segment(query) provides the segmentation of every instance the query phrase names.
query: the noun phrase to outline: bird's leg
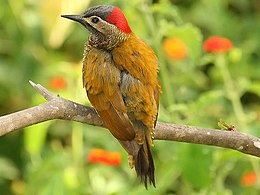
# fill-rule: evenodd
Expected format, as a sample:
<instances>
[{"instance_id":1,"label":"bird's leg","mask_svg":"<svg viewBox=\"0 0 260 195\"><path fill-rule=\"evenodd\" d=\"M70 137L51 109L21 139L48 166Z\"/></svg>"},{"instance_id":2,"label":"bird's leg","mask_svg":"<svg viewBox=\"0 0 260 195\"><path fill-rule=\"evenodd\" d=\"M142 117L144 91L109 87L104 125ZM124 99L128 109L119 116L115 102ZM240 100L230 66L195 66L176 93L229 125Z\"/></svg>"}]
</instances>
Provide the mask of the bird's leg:
<instances>
[{"instance_id":1,"label":"bird's leg","mask_svg":"<svg viewBox=\"0 0 260 195\"><path fill-rule=\"evenodd\" d=\"M146 131L146 138L150 146L154 146L153 140L154 138L155 133L154 128L153 126L150 131Z\"/></svg>"},{"instance_id":2,"label":"bird's leg","mask_svg":"<svg viewBox=\"0 0 260 195\"><path fill-rule=\"evenodd\" d=\"M129 166L131 169L135 167L135 163L134 156L130 154L128 154L128 162Z\"/></svg>"},{"instance_id":3,"label":"bird's leg","mask_svg":"<svg viewBox=\"0 0 260 195\"><path fill-rule=\"evenodd\" d=\"M137 156L138 152L140 148L140 147L134 140L130 141L120 141L119 139L119 142L127 152L128 154L128 159L129 167L132 168L135 166L135 160Z\"/></svg>"}]
</instances>

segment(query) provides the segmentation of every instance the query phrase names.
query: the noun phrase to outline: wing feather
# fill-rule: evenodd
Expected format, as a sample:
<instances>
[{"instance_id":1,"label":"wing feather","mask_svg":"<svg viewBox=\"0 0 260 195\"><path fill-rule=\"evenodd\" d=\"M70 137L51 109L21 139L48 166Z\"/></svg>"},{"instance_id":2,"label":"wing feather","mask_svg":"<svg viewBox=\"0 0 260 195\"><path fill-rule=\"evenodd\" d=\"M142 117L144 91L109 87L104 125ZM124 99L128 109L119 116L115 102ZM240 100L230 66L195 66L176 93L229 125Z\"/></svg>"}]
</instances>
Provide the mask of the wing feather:
<instances>
[{"instance_id":1,"label":"wing feather","mask_svg":"<svg viewBox=\"0 0 260 195\"><path fill-rule=\"evenodd\" d=\"M111 101L104 96L104 94L97 95L93 95L89 94L88 95L90 101L96 109L104 124L116 138L123 141L130 140L134 139L135 135L135 133L133 125L130 121L126 113L118 110L116 108ZM105 99L106 101L103 100Z\"/></svg>"},{"instance_id":2,"label":"wing feather","mask_svg":"<svg viewBox=\"0 0 260 195\"><path fill-rule=\"evenodd\" d=\"M93 48L86 53L83 64L83 83L90 101L97 111L105 125L116 138L123 141L130 140L134 139L135 135L134 127L132 123L129 119L127 113L127 109L124 103L122 95L119 88L120 76L120 70L115 67L112 59L110 54L106 51L98 50Z\"/></svg>"}]
</instances>

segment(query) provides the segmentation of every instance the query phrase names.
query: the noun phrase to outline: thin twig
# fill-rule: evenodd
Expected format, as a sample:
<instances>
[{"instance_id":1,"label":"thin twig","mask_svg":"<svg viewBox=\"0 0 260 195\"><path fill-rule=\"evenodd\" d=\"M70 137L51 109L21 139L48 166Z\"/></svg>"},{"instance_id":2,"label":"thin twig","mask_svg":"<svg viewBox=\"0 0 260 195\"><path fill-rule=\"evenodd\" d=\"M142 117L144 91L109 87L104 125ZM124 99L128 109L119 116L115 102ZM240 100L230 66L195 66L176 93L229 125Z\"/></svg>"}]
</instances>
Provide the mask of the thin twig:
<instances>
[{"instance_id":1,"label":"thin twig","mask_svg":"<svg viewBox=\"0 0 260 195\"><path fill-rule=\"evenodd\" d=\"M50 92L45 88L41 85L39 84L35 84L33 81L29 80L29 83L42 95L45 99L49 101L55 98L56 96Z\"/></svg>"}]
</instances>

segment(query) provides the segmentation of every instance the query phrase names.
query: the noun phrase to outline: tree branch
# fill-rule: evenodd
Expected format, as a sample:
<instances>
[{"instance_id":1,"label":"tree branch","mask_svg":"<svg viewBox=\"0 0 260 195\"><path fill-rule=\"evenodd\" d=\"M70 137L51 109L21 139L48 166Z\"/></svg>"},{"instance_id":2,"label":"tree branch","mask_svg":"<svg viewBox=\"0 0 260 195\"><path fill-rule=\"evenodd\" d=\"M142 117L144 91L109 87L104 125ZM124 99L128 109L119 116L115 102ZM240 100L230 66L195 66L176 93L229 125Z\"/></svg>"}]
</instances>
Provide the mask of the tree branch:
<instances>
[{"instance_id":1,"label":"tree branch","mask_svg":"<svg viewBox=\"0 0 260 195\"><path fill-rule=\"evenodd\" d=\"M56 96L48 91L48 90L39 84L35 84L30 80L30 84L48 101L43 104L10 114L0 117L0 136L2 136L18 129L42 122L54 119L70 120L97 126L102 126L102 122L94 108L82 105L66 99ZM200 144L216 146L235 150L255 156L260 157L260 139L248 134L236 131L228 131L205 128L184 125L180 125L158 122L155 131L155 139L160 140L167 140Z\"/></svg>"}]
</instances>

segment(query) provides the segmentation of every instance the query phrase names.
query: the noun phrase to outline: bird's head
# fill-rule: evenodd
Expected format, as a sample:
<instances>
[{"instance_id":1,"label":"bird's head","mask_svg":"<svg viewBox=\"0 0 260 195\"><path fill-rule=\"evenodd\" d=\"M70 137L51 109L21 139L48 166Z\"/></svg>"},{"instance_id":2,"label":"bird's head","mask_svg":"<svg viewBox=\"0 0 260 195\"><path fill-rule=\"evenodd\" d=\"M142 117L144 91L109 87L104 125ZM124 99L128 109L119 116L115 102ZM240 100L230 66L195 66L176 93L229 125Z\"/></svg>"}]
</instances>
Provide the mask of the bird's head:
<instances>
[{"instance_id":1,"label":"bird's head","mask_svg":"<svg viewBox=\"0 0 260 195\"><path fill-rule=\"evenodd\" d=\"M109 5L99 5L89 9L81 15L62 15L62 17L70 19L80 23L88 30L91 34L89 41L93 46L107 49L111 49L117 46L129 37L130 33L132 32L124 15L122 11L117 7Z\"/></svg>"}]
</instances>

